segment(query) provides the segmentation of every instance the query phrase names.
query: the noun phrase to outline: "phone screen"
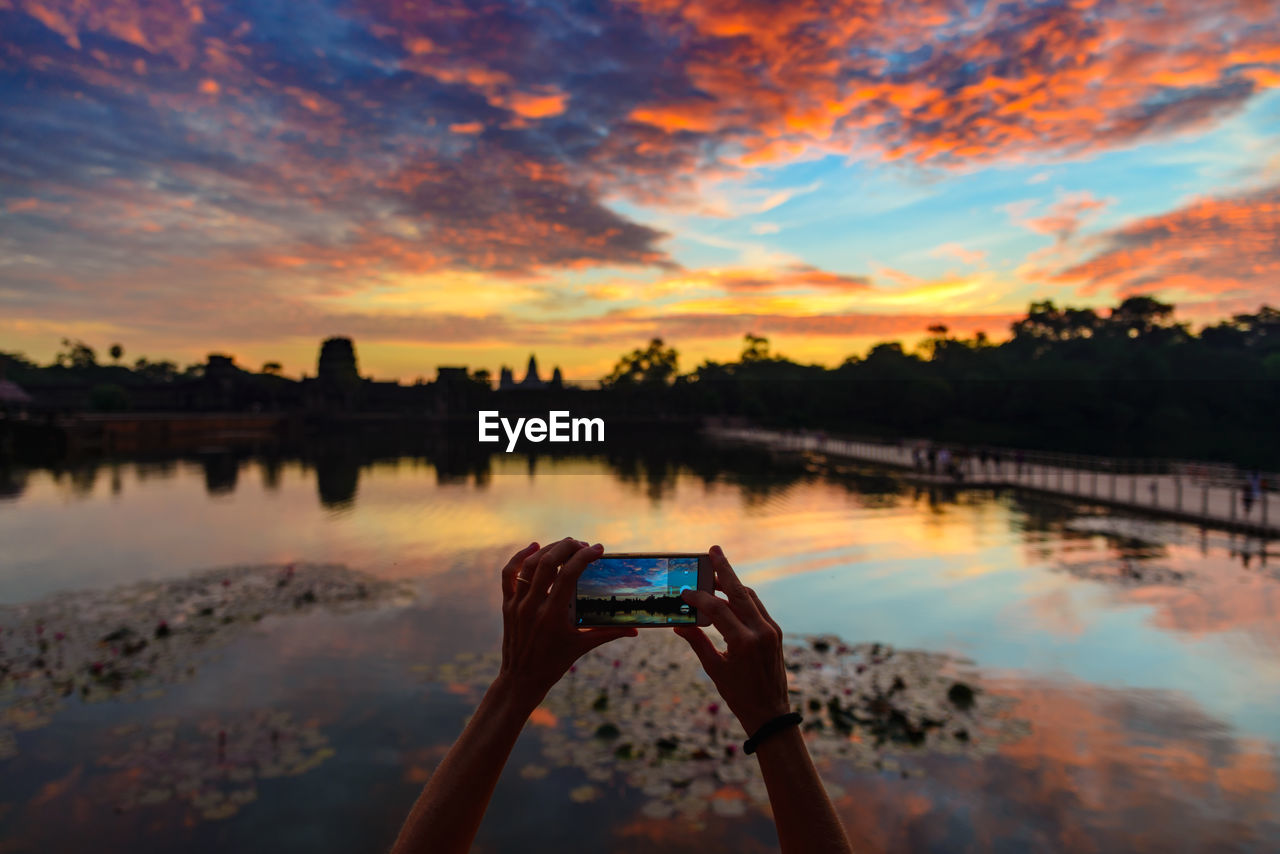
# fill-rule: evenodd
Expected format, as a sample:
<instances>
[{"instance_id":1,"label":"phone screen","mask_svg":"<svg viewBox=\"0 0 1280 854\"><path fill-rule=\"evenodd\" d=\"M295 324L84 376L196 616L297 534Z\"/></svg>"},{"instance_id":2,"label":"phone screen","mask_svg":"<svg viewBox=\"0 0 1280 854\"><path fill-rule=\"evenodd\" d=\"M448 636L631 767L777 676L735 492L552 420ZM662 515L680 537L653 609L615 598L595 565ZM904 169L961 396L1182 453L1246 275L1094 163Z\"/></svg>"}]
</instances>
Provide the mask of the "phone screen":
<instances>
[{"instance_id":1,"label":"phone screen","mask_svg":"<svg viewBox=\"0 0 1280 854\"><path fill-rule=\"evenodd\" d=\"M697 621L696 611L680 598L681 591L698 588L698 556L676 557L647 556L633 557L609 557L605 556L591 563L579 578L577 587L576 614L577 624L582 626L641 625L694 625Z\"/></svg>"}]
</instances>

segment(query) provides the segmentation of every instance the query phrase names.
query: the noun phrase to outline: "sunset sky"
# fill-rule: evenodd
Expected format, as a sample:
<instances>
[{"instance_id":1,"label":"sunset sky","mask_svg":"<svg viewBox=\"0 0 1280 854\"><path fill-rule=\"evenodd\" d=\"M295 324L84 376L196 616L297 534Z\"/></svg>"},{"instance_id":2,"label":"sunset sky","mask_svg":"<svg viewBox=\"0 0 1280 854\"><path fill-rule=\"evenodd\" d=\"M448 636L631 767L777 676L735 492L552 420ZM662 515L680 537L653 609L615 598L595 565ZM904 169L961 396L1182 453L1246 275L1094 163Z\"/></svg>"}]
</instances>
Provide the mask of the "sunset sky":
<instances>
[{"instance_id":1,"label":"sunset sky","mask_svg":"<svg viewBox=\"0 0 1280 854\"><path fill-rule=\"evenodd\" d=\"M355 338L362 372L382 379L433 376L436 364L523 368L531 351L572 379L599 378L620 354L658 335L681 350L681 370L739 353L743 332L763 334L792 359L833 364L881 339L918 340L931 322L1000 337L1032 298L1103 307L1136 292L1174 301L1192 322L1280 301L1280 4L1272 0L985 2L978 0L616 0L609 2L318 0L0 0L0 347L47 361L65 336L188 363L220 350L252 368L279 360L288 374L313 373L320 339L335 334Z\"/></svg>"},{"instance_id":2,"label":"sunset sky","mask_svg":"<svg viewBox=\"0 0 1280 854\"><path fill-rule=\"evenodd\" d=\"M650 596L666 596L669 591L669 575L665 559L643 558L639 559L617 559L593 562L584 572L579 580L577 590L579 597L599 597L644 598ZM696 561L692 561L692 577L688 578L690 587L696 586Z\"/></svg>"}]
</instances>

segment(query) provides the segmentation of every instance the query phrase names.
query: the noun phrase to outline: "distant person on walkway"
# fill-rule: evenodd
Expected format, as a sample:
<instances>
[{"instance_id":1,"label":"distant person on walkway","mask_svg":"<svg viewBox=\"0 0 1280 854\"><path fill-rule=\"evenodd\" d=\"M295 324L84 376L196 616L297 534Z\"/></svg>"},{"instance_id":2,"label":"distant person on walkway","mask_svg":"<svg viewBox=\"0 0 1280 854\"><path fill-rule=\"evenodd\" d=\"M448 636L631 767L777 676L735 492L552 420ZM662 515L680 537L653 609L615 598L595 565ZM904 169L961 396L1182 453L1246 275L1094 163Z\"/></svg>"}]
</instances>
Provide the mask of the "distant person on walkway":
<instances>
[{"instance_id":1,"label":"distant person on walkway","mask_svg":"<svg viewBox=\"0 0 1280 854\"><path fill-rule=\"evenodd\" d=\"M936 448L931 445L928 450L927 456L929 467L929 473L934 476L937 473L938 461L938 452Z\"/></svg>"},{"instance_id":2,"label":"distant person on walkway","mask_svg":"<svg viewBox=\"0 0 1280 854\"><path fill-rule=\"evenodd\" d=\"M504 625L500 671L462 733L430 778L404 823L391 854L460 854L469 850L506 761L527 720L552 687L581 655L602 644L638 633L634 628L577 629L568 619L579 575L604 549L568 538L541 549L534 542L513 556L501 573ZM689 643L721 695L755 744L783 854L851 854L852 848L812 762L790 706L782 648L782 632L754 591L743 585L717 545L710 549L716 588L726 599L701 591L685 590L685 601L708 615L727 643L726 652L719 652L701 628L686 625L673 631Z\"/></svg>"},{"instance_id":3,"label":"distant person on walkway","mask_svg":"<svg viewBox=\"0 0 1280 854\"><path fill-rule=\"evenodd\" d=\"M1255 487L1250 476L1242 486L1242 493L1241 497L1243 510L1245 516L1250 515L1255 498Z\"/></svg>"},{"instance_id":4,"label":"distant person on walkway","mask_svg":"<svg viewBox=\"0 0 1280 854\"><path fill-rule=\"evenodd\" d=\"M1020 476L1022 475L1024 460L1025 462L1025 453L1020 449L1015 452L1016 475Z\"/></svg>"},{"instance_id":5,"label":"distant person on walkway","mask_svg":"<svg viewBox=\"0 0 1280 854\"><path fill-rule=\"evenodd\" d=\"M1148 488L1150 496L1150 501L1153 506L1158 503L1158 482L1153 478L1149 483Z\"/></svg>"}]
</instances>

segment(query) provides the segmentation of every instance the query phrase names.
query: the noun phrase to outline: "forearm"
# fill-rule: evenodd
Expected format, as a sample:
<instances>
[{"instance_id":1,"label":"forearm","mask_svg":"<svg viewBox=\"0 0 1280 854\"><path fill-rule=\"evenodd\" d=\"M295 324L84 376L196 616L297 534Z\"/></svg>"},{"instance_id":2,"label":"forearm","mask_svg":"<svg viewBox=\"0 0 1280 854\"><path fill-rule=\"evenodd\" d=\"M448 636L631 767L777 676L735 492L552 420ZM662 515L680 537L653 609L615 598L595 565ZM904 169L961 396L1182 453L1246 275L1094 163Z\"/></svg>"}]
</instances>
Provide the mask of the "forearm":
<instances>
[{"instance_id":1,"label":"forearm","mask_svg":"<svg viewBox=\"0 0 1280 854\"><path fill-rule=\"evenodd\" d=\"M492 684L459 738L436 769L411 811L392 850L392 854L404 854L465 852L469 850L491 796L511 751L529 715L538 702L515 690L500 678Z\"/></svg>"},{"instance_id":2,"label":"forearm","mask_svg":"<svg viewBox=\"0 0 1280 854\"><path fill-rule=\"evenodd\" d=\"M783 854L851 854L852 848L811 759L799 728L793 727L771 737L761 745L756 752L766 785Z\"/></svg>"}]
</instances>

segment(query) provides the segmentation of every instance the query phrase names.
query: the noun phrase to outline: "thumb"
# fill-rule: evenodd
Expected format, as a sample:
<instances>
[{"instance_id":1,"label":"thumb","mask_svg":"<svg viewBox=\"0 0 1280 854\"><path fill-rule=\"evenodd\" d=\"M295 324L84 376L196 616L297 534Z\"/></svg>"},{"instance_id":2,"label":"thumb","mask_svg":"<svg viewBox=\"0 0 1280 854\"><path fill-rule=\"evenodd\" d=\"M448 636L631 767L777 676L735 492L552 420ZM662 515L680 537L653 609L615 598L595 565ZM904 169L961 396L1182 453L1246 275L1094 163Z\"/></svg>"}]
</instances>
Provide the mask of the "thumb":
<instances>
[{"instance_id":1,"label":"thumb","mask_svg":"<svg viewBox=\"0 0 1280 854\"><path fill-rule=\"evenodd\" d=\"M701 628L693 626L681 626L674 629L675 634L687 641L700 661L704 669L710 675L712 671L724 658Z\"/></svg>"}]
</instances>

